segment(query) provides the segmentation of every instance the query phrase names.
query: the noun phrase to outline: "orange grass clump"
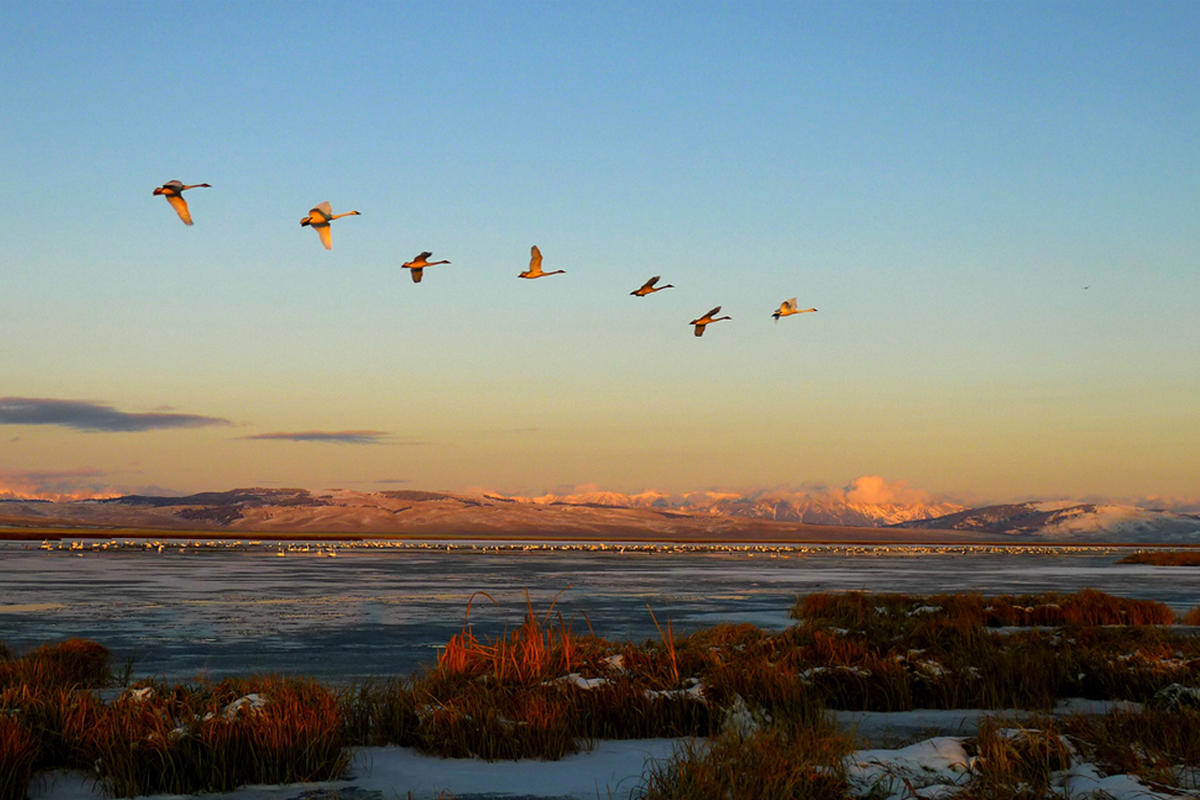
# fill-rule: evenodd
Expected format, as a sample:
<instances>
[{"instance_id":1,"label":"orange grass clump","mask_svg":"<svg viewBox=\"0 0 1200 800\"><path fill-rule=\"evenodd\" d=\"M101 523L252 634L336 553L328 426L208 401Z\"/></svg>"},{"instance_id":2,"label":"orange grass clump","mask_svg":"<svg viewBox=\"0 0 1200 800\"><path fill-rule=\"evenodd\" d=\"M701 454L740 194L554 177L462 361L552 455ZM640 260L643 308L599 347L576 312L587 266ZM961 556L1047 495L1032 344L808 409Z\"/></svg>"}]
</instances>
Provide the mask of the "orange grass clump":
<instances>
[{"instance_id":1,"label":"orange grass clump","mask_svg":"<svg viewBox=\"0 0 1200 800\"><path fill-rule=\"evenodd\" d=\"M225 792L248 783L282 783L324 781L338 778L348 765L349 755L343 748L342 724L337 700L328 690L312 681L275 677L261 677L252 679L232 679L210 686L164 688L152 684L122 695L98 720L86 742L103 782L110 793L116 796L167 793Z\"/></svg>"},{"instance_id":2,"label":"orange grass clump","mask_svg":"<svg viewBox=\"0 0 1200 800\"><path fill-rule=\"evenodd\" d=\"M26 796L38 757L38 745L33 735L15 720L0 715L0 800L24 800Z\"/></svg>"},{"instance_id":3,"label":"orange grass clump","mask_svg":"<svg viewBox=\"0 0 1200 800\"><path fill-rule=\"evenodd\" d=\"M1197 605L1196 607L1188 611L1184 616L1181 621L1184 625L1200 626L1200 605Z\"/></svg>"},{"instance_id":4,"label":"orange grass clump","mask_svg":"<svg viewBox=\"0 0 1200 800\"><path fill-rule=\"evenodd\" d=\"M973 628L1019 626L1100 625L1167 625L1176 622L1175 614L1164 603L1116 597L1093 589L1085 589L1071 594L1050 592L1034 595L1003 595L989 598L973 593L925 596L881 593L856 592L811 594L798 599L791 612L792 618L852 629L865 629L892 636L909 636L926 621L934 619L963 633Z\"/></svg>"},{"instance_id":5,"label":"orange grass clump","mask_svg":"<svg viewBox=\"0 0 1200 800\"><path fill-rule=\"evenodd\" d=\"M496 639L478 639L469 628L453 636L438 655L438 668L451 675L476 676L486 674L502 682L526 683L571 672L575 661L577 647L569 626L558 616L558 625L546 625L554 608L554 602L540 621L534 613L526 591L526 611L524 623L512 632ZM477 592L490 600L495 601L484 592ZM466 611L468 619L473 595Z\"/></svg>"},{"instance_id":6,"label":"orange grass clump","mask_svg":"<svg viewBox=\"0 0 1200 800\"><path fill-rule=\"evenodd\" d=\"M46 644L20 658L14 658L5 650L0 656L0 688L14 685L85 687L90 688L104 686L111 680L110 662L112 654L105 648L95 642L75 638L56 644Z\"/></svg>"}]
</instances>

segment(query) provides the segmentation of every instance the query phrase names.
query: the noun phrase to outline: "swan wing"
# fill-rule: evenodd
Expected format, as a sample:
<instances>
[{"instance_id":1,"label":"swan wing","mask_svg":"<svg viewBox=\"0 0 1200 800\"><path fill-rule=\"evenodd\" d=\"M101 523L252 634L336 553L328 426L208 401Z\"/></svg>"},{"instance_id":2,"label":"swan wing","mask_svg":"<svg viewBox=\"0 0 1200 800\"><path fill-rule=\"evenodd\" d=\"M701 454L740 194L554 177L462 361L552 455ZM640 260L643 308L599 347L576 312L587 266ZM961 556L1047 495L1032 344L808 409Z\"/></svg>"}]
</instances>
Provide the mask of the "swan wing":
<instances>
[{"instance_id":1,"label":"swan wing","mask_svg":"<svg viewBox=\"0 0 1200 800\"><path fill-rule=\"evenodd\" d=\"M327 250L332 250L331 227L327 222L319 224L313 224L312 226L318 233L322 243Z\"/></svg>"},{"instance_id":2,"label":"swan wing","mask_svg":"<svg viewBox=\"0 0 1200 800\"><path fill-rule=\"evenodd\" d=\"M325 201L310 210L310 216L315 217L323 218L322 221L328 221L332 216L332 212L331 207L328 201ZM315 223L317 220L313 219Z\"/></svg>"},{"instance_id":3,"label":"swan wing","mask_svg":"<svg viewBox=\"0 0 1200 800\"><path fill-rule=\"evenodd\" d=\"M541 268L543 259L542 255L538 247L535 245L531 247L530 272L542 272Z\"/></svg>"},{"instance_id":4,"label":"swan wing","mask_svg":"<svg viewBox=\"0 0 1200 800\"><path fill-rule=\"evenodd\" d=\"M166 192L165 191L164 195L179 217L188 227L194 224L187 204L182 195Z\"/></svg>"},{"instance_id":5,"label":"swan wing","mask_svg":"<svg viewBox=\"0 0 1200 800\"><path fill-rule=\"evenodd\" d=\"M798 306L798 301L797 297L793 297L788 300L784 301L783 306L789 308L794 309Z\"/></svg>"},{"instance_id":6,"label":"swan wing","mask_svg":"<svg viewBox=\"0 0 1200 800\"><path fill-rule=\"evenodd\" d=\"M659 281L661 276L654 276L647 280L643 286L643 288L651 288Z\"/></svg>"},{"instance_id":7,"label":"swan wing","mask_svg":"<svg viewBox=\"0 0 1200 800\"><path fill-rule=\"evenodd\" d=\"M703 316L710 318L721 310L721 306L717 306Z\"/></svg>"},{"instance_id":8,"label":"swan wing","mask_svg":"<svg viewBox=\"0 0 1200 800\"><path fill-rule=\"evenodd\" d=\"M413 260L413 263L417 263L426 262L429 257L433 255L431 251L425 251L416 256Z\"/></svg>"},{"instance_id":9,"label":"swan wing","mask_svg":"<svg viewBox=\"0 0 1200 800\"><path fill-rule=\"evenodd\" d=\"M414 267L416 268L411 268L412 279L414 283L420 283L423 275L423 268L419 267Z\"/></svg>"}]
</instances>

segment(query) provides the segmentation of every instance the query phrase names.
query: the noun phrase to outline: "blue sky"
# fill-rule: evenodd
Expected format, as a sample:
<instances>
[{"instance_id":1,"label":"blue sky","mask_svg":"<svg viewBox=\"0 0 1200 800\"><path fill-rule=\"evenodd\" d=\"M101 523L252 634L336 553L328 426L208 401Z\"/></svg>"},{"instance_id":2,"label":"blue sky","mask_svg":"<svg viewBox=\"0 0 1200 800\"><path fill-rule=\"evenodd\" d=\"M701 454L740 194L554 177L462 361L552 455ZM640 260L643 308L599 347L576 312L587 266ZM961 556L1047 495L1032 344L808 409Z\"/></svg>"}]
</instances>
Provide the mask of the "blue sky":
<instances>
[{"instance_id":1,"label":"blue sky","mask_svg":"<svg viewBox=\"0 0 1200 800\"><path fill-rule=\"evenodd\" d=\"M123 414L176 414L220 421L140 430L86 430L0 411L0 475L85 474L87 488L213 489L246 484L363 488L485 488L528 493L588 482L623 491L845 483L864 473L972 497L1196 495L1200 461L1200 170L1199 5L1192 3L460 3L366 3L306 12L291 4L5 3L0 58L6 96L0 131L7 219L0 315L0 397L88 403ZM331 253L298 220L320 201L363 215L334 222ZM214 186L187 192L196 226L187 229L151 189L171 179ZM424 249L451 260L414 285L399 265ZM532 243L563 276L520 282ZM719 303L731 317L697 340L686 323ZM820 312L772 322L770 312L792 295ZM678 287L643 299L627 294L653 274Z\"/></svg>"}]
</instances>

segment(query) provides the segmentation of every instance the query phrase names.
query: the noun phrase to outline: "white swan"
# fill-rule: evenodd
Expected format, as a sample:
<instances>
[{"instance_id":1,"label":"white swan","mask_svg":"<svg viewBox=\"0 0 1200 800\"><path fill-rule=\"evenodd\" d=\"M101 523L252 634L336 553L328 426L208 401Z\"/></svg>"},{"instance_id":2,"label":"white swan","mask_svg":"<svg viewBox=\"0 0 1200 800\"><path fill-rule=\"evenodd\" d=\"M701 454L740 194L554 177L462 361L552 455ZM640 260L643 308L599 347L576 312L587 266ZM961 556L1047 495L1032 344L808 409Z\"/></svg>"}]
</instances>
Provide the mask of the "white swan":
<instances>
[{"instance_id":1,"label":"white swan","mask_svg":"<svg viewBox=\"0 0 1200 800\"><path fill-rule=\"evenodd\" d=\"M703 335L706 325L710 324L716 321L732 319L728 316L716 317L712 316L721 310L721 306L717 306L699 318L693 320L688 324L695 325L694 335L698 337Z\"/></svg>"},{"instance_id":2,"label":"white swan","mask_svg":"<svg viewBox=\"0 0 1200 800\"><path fill-rule=\"evenodd\" d=\"M669 288L675 288L671 284L655 287L655 285L661 276L654 276L647 281L638 289L630 293L632 295L642 297L654 292Z\"/></svg>"},{"instance_id":3,"label":"white swan","mask_svg":"<svg viewBox=\"0 0 1200 800\"><path fill-rule=\"evenodd\" d=\"M190 227L193 223L187 203L182 196L183 191L195 188L212 188L206 183L191 185L185 185L177 180L172 180L157 188L152 192L156 196L161 195L165 197L182 221Z\"/></svg>"},{"instance_id":4,"label":"white swan","mask_svg":"<svg viewBox=\"0 0 1200 800\"><path fill-rule=\"evenodd\" d=\"M819 309L813 308L801 309L797 309L797 298L795 297L782 302L779 309L772 313L772 316L777 322L780 317L795 314L811 312L815 312Z\"/></svg>"},{"instance_id":5,"label":"white swan","mask_svg":"<svg viewBox=\"0 0 1200 800\"><path fill-rule=\"evenodd\" d=\"M404 263L401 267L411 269L412 279L414 283L419 283L422 278L424 268L432 265L441 264L450 264L450 261L445 260L430 262L427 260L433 253L429 251L425 251L415 257L412 261Z\"/></svg>"},{"instance_id":6,"label":"white swan","mask_svg":"<svg viewBox=\"0 0 1200 800\"><path fill-rule=\"evenodd\" d=\"M311 209L308 216L304 217L300 222L300 226L310 226L318 232L322 243L327 250L332 250L332 245L330 223L334 220L347 216L361 214L357 210L333 215L329 202L326 201Z\"/></svg>"},{"instance_id":7,"label":"white swan","mask_svg":"<svg viewBox=\"0 0 1200 800\"><path fill-rule=\"evenodd\" d=\"M518 277L523 278L532 279L555 274L565 273L565 270L557 270L549 272L543 272L542 267L542 263L543 257L538 247L535 245L531 247L531 256L529 270L519 273Z\"/></svg>"}]
</instances>

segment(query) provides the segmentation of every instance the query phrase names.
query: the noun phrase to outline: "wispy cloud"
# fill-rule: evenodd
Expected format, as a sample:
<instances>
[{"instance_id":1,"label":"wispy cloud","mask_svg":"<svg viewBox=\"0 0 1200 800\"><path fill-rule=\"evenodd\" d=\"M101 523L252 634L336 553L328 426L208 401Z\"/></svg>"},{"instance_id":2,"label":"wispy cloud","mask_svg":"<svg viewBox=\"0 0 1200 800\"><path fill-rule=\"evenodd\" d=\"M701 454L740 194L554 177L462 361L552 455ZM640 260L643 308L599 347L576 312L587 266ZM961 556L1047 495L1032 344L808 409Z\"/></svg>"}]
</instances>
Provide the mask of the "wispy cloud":
<instances>
[{"instance_id":1,"label":"wispy cloud","mask_svg":"<svg viewBox=\"0 0 1200 800\"><path fill-rule=\"evenodd\" d=\"M535 503L597 503L617 505L689 508L703 508L722 503L754 502L775 503L783 502L799 505L808 503L845 504L864 506L906 506L944 504L961 505L958 499L913 488L902 480L892 481L877 475L863 475L855 478L845 487L832 487L823 483L804 484L798 487L781 486L732 489L711 489L671 493L650 488L634 494L604 490L596 484L557 487L545 495L524 497L475 488L472 492Z\"/></svg>"},{"instance_id":2,"label":"wispy cloud","mask_svg":"<svg viewBox=\"0 0 1200 800\"><path fill-rule=\"evenodd\" d=\"M68 470L46 471L34 470L26 471L0 470L0 499L19 499L66 500L113 496L113 492L107 491L103 482L96 479L105 477L106 473L98 469L82 468Z\"/></svg>"},{"instance_id":3,"label":"wispy cloud","mask_svg":"<svg viewBox=\"0 0 1200 800\"><path fill-rule=\"evenodd\" d=\"M326 431L311 430L292 432L271 432L240 437L247 440L314 442L341 444L380 444L388 442L391 436L388 432L369 430ZM418 444L414 442L404 442L404 444Z\"/></svg>"},{"instance_id":4,"label":"wispy cloud","mask_svg":"<svg viewBox=\"0 0 1200 800\"><path fill-rule=\"evenodd\" d=\"M148 412L127 412L116 410L109 403L45 398L0 397L0 425L55 425L88 432L135 432L162 429L232 425L229 420L217 417L160 411Z\"/></svg>"}]
</instances>

